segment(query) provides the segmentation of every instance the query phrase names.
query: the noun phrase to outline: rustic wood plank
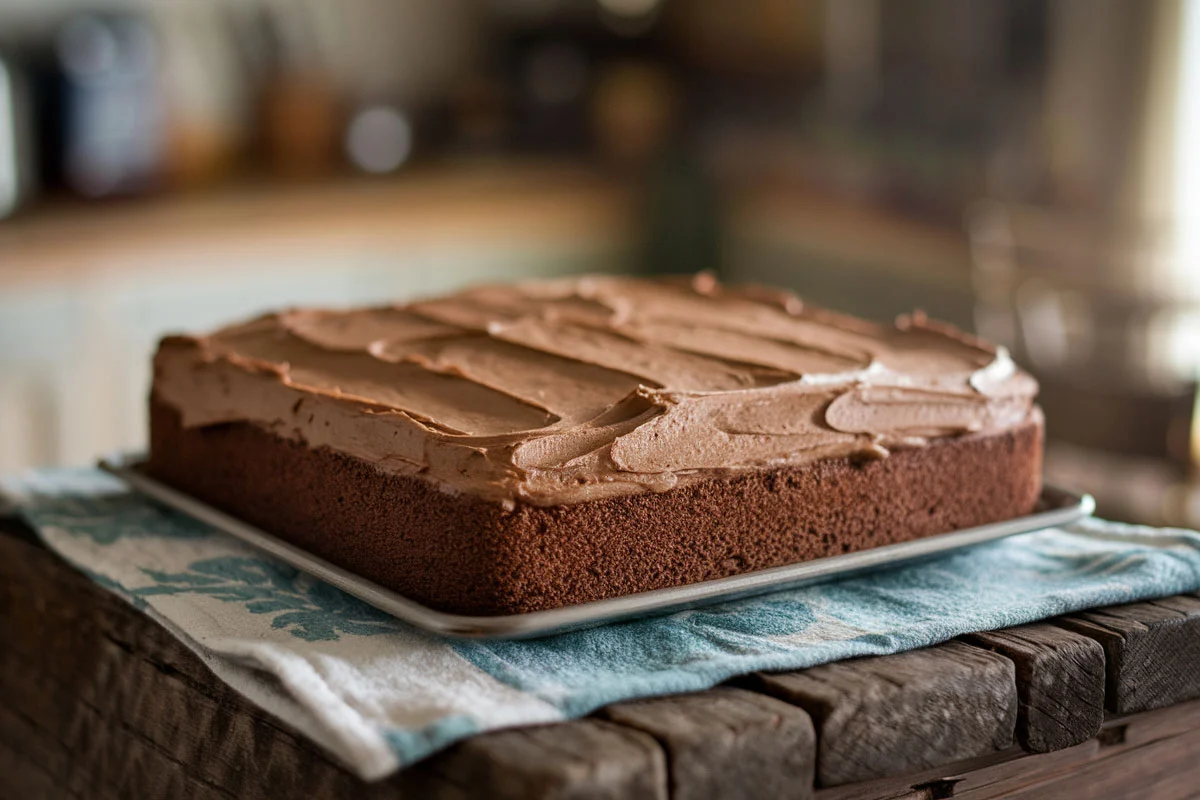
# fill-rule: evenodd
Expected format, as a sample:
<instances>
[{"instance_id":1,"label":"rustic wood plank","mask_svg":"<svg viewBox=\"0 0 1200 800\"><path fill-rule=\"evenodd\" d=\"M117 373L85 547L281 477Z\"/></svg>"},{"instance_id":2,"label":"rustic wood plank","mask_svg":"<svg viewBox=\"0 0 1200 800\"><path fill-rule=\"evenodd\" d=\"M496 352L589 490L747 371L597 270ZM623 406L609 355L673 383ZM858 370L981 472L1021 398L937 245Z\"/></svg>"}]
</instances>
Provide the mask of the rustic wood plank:
<instances>
[{"instance_id":1,"label":"rustic wood plank","mask_svg":"<svg viewBox=\"0 0 1200 800\"><path fill-rule=\"evenodd\" d=\"M1083 743L1098 733L1104 717L1105 679L1105 653L1098 641L1050 624L1040 623L962 637L963 641L998 653L1014 662L1018 699L1016 734L1019 744L1029 752L1050 752Z\"/></svg>"},{"instance_id":2,"label":"rustic wood plank","mask_svg":"<svg viewBox=\"0 0 1200 800\"><path fill-rule=\"evenodd\" d=\"M1126 714L1158 708L1200 697L1200 597L1183 595L1165 599L1112 607L1074 614L1054 621L1065 628L1095 639L1104 647L1107 663L1106 707L1113 714Z\"/></svg>"},{"instance_id":3,"label":"rustic wood plank","mask_svg":"<svg viewBox=\"0 0 1200 800\"><path fill-rule=\"evenodd\" d=\"M941 646L894 655L834 663L799 672L755 675L752 686L801 707L812 716L818 735L817 786L825 787L905 773L1003 749L1012 744L1018 707L1013 662L998 655L955 641Z\"/></svg>"},{"instance_id":4,"label":"rustic wood plank","mask_svg":"<svg viewBox=\"0 0 1200 800\"><path fill-rule=\"evenodd\" d=\"M1028 797L1041 797L1029 787L1050 786L1066 775L1077 778L1072 797L1104 797L1090 781L1094 764L1133 752L1146 756L1146 765L1153 771L1156 753L1151 749L1159 743L1189 736L1200 729L1200 701L1106 721L1099 736L1074 747L1043 754L1029 754L1016 747L997 753L903 776L868 781L817 791L816 800L893 800L897 798L953 798L957 800L991 800L1029 791ZM1133 768L1143 786L1152 786L1164 776L1147 775ZM1152 793L1136 789L1114 797L1158 797Z\"/></svg>"},{"instance_id":5,"label":"rustic wood plank","mask_svg":"<svg viewBox=\"0 0 1200 800\"><path fill-rule=\"evenodd\" d=\"M328 760L315 747L217 680L194 654L134 608L99 587L26 538L0 534L0 707L12 711L0 719L0 743L6 752L33 753L20 780L34 791L46 774L55 776L57 795L107 793L113 796L246 798L419 797L425 798L524 797L570 798L667 797L665 755L651 736L610 722L586 720L543 728L485 734L451 748L383 783L366 784Z\"/></svg>"},{"instance_id":6,"label":"rustic wood plank","mask_svg":"<svg viewBox=\"0 0 1200 800\"><path fill-rule=\"evenodd\" d=\"M0 798L11 797L292 797L662 797L691 785L668 781L678 753L736 753L754 759L752 740L773 747L763 719L738 702L747 727L739 729L729 708L714 715L733 732L723 751L710 741L686 739L698 715L669 708L672 698L644 702L665 706L640 720L592 720L478 736L382 784L364 784L328 761L315 747L254 707L211 675L201 661L158 626L27 539L0 533L0 776ZM1002 692L975 691L973 702L927 683L953 684L960 673L996 671L995 660L969 669L955 657L904 668L904 659L959 647L1010 665L1010 683L1021 667L1014 653L1035 643L1026 635L994 638L995 654L957 643L925 651L831 665L798 673L757 677L756 687L797 678L803 691L767 691L810 712L822 734L842 743L832 763L849 764L909 759L924 772L819 790L817 798L918 797L1080 796L1079 792L1122 791L1131 786L1167 796L1200 783L1194 774L1200 743L1191 732L1200 728L1200 702L1107 722L1099 738L1056 752L1028 757L980 734L989 727L978 719L963 728L963 719L999 711ZM1185 596L1071 616L1063 625L1126 659L1109 677L1110 693L1126 691L1125 710L1141 702L1170 702L1172 668L1188 684L1186 665L1200 598ZM982 757L937 768L951 757L932 733L940 725L961 741L975 732ZM742 785L748 795L780 794L761 783ZM1155 763L1170 764L1174 773L1154 776L1145 770ZM1176 659L1168 670L1144 662L1165 656ZM888 697L910 717L888 717ZM714 769L708 785L721 791L724 774ZM918 710L927 720L897 734ZM903 737L912 736L917 746L904 753ZM673 713L685 730L671 731ZM746 694L724 688L717 695Z\"/></svg>"},{"instance_id":7,"label":"rustic wood plank","mask_svg":"<svg viewBox=\"0 0 1200 800\"><path fill-rule=\"evenodd\" d=\"M436 769L440 775L452 775L466 787L466 796L514 800L525 798L545 798L549 800L620 800L625 797L664 800L668 797L666 761L662 750L650 735L613 723L592 718L550 725L517 729L478 736L461 743L437 759Z\"/></svg>"},{"instance_id":8,"label":"rustic wood plank","mask_svg":"<svg viewBox=\"0 0 1200 800\"><path fill-rule=\"evenodd\" d=\"M1196 737L1200 732L1200 702L1193 702L1105 721L1099 736L1081 745L1054 753L1025 756L1009 764L966 775L957 785L954 797L958 800L988 800L995 797L1022 797L1031 799L1043 797L1088 798L1170 797L1181 796L1173 786L1182 775L1192 787L1183 797L1194 797L1200 784L1196 774L1200 764ZM1174 753L1181 747L1190 751L1193 764L1181 763Z\"/></svg>"},{"instance_id":9,"label":"rustic wood plank","mask_svg":"<svg viewBox=\"0 0 1200 800\"><path fill-rule=\"evenodd\" d=\"M13 702L41 702L28 713L67 739L79 725L78 706L91 707L115 730L134 729L198 772L215 781L217 785L247 797L266 797L328 783L344 788L361 783L317 754L314 748L212 676L202 662L166 631L127 604L98 587L46 550L0 535L0 638L13 658L24 658L39 682L52 682L48 688L23 680L4 683L20 694ZM97 738L71 739L75 767L94 773L108 768L107 753L88 750Z\"/></svg>"},{"instance_id":10,"label":"rustic wood plank","mask_svg":"<svg viewBox=\"0 0 1200 800\"><path fill-rule=\"evenodd\" d=\"M36 678L32 664L23 676L11 668L18 658L12 649L4 656L7 685L23 688L20 699L4 695L5 704L37 717L63 718L64 712L52 713L56 698L71 697L61 758L51 762L50 772L73 777L67 788L78 790L94 783L113 787L117 796L158 797L209 797L226 800L236 797L434 797L438 798L509 797L629 797L666 798L667 785L664 754L650 736L591 719L530 730L484 734L382 784L364 784L297 741L291 749L258 730L252 709L225 708L114 646L112 655L123 667L121 685L112 684L111 718L44 677Z\"/></svg>"},{"instance_id":11,"label":"rustic wood plank","mask_svg":"<svg viewBox=\"0 0 1200 800\"><path fill-rule=\"evenodd\" d=\"M1191 733L1154 742L1146 746L1082 764L1065 773L1002 795L1010 800L1076 800L1082 796L1098 800L1123 800L1134 797L1158 800L1194 800L1200 787L1200 730ZM986 796L979 796L979 800L985 800Z\"/></svg>"},{"instance_id":12,"label":"rustic wood plank","mask_svg":"<svg viewBox=\"0 0 1200 800\"><path fill-rule=\"evenodd\" d=\"M0 653L0 729L0 740L42 771L52 775L65 774L70 766L70 757L62 737L50 733L51 727L32 717L22 701L30 692L23 681L25 677L16 670L11 660L11 650ZM15 696L8 687L22 687L22 692Z\"/></svg>"},{"instance_id":13,"label":"rustic wood plank","mask_svg":"<svg viewBox=\"0 0 1200 800\"><path fill-rule=\"evenodd\" d=\"M0 776L4 776L4 780L0 781L0 800L61 800L67 798L78 800L78 796L65 791L59 784L58 777L30 759L24 752L8 745L0 735ZM98 789L90 796L95 800L107 800L111 795L102 792ZM0 727L4 726L5 711L0 707Z\"/></svg>"},{"instance_id":14,"label":"rustic wood plank","mask_svg":"<svg viewBox=\"0 0 1200 800\"><path fill-rule=\"evenodd\" d=\"M51 681L20 673L22 668L33 670L29 665L20 665L9 650L3 656L3 674L7 686L15 685L25 690L19 693L5 692L0 710L0 736L6 745L19 753L28 773L42 773L53 777L57 796L92 797L102 795L117 797L194 797L209 800L230 800L234 797L176 763L133 729L112 724L85 702L73 703L66 724L55 726L40 718L38 711L52 701L60 688Z\"/></svg>"},{"instance_id":15,"label":"rustic wood plank","mask_svg":"<svg viewBox=\"0 0 1200 800\"><path fill-rule=\"evenodd\" d=\"M158 797L248 797L297 796L311 788L321 788L327 775L335 775L342 790L353 790L361 783L294 739L257 722L244 700L237 698L218 716L211 712L220 704L153 664L111 643L89 652L100 653L96 661L69 660L48 669L39 659L30 657L28 644L8 645L0 656L0 700L8 711L37 726L43 744L34 760L62 779L64 789L83 791L93 786L108 786L119 796ZM26 748L29 737L17 738L1 734L5 740Z\"/></svg>"},{"instance_id":16,"label":"rustic wood plank","mask_svg":"<svg viewBox=\"0 0 1200 800\"><path fill-rule=\"evenodd\" d=\"M745 797L751 789L757 796L803 798L811 797L816 757L815 736L812 720L805 711L777 699L733 687L719 687L702 693L615 704L601 711L602 717L651 734L666 751L672 800L718 800Z\"/></svg>"},{"instance_id":17,"label":"rustic wood plank","mask_svg":"<svg viewBox=\"0 0 1200 800\"><path fill-rule=\"evenodd\" d=\"M11 708L9 702L0 702L0 772L7 780L0 780L0 798L52 798L62 796L75 796L61 783L62 768L67 762L67 754L61 744ZM7 680L7 676L0 672L0 680Z\"/></svg>"}]
</instances>

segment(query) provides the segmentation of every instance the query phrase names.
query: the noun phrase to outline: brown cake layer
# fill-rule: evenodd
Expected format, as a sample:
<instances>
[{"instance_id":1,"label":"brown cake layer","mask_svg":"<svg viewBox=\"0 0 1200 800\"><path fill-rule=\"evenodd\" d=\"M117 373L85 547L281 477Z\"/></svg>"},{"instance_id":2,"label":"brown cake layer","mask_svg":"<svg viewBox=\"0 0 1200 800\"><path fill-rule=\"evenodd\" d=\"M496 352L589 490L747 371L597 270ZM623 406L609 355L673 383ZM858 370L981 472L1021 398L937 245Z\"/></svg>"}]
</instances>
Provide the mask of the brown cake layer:
<instances>
[{"instance_id":1,"label":"brown cake layer","mask_svg":"<svg viewBox=\"0 0 1200 800\"><path fill-rule=\"evenodd\" d=\"M695 582L884 545L1029 514L1040 491L1042 422L1037 412L1020 425L1002 431L937 439L920 448L898 450L879 460L830 459L770 472L749 472L688 484L660 493L627 495L562 506L507 505L468 494L452 494L420 479L388 473L363 460L325 448L315 449L245 421L185 429L175 408L152 397L150 471L156 477L326 559L430 607L452 612L487 615L534 611Z\"/></svg>"}]
</instances>

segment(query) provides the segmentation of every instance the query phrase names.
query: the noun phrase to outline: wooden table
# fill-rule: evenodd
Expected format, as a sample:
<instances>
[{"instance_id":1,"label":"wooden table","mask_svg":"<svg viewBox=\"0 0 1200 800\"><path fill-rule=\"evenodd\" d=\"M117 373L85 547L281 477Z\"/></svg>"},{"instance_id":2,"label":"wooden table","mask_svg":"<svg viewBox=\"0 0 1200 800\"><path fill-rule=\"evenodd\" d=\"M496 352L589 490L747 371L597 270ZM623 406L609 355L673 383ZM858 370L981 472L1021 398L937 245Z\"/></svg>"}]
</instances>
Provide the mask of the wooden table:
<instances>
[{"instance_id":1,"label":"wooden table","mask_svg":"<svg viewBox=\"0 0 1200 800\"><path fill-rule=\"evenodd\" d=\"M615 704L583 720L479 735L378 784L363 784L310 744L215 679L199 659L143 614L98 587L39 545L24 525L0 518L0 796L7 798L408 798L840 798L1180 798L1200 796L1200 596L1188 595L1086 612L1023 627L967 637L921 651L837 663L797 672L753 675L698 694Z\"/></svg>"}]
</instances>

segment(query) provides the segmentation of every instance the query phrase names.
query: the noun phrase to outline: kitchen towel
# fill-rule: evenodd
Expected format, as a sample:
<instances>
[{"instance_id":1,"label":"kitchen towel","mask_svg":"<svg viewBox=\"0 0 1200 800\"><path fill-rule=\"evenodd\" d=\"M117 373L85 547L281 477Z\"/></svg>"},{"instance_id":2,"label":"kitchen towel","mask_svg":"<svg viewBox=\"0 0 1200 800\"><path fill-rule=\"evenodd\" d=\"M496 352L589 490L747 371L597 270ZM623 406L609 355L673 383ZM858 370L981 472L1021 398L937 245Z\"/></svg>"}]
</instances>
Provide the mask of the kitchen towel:
<instances>
[{"instance_id":1,"label":"kitchen towel","mask_svg":"<svg viewBox=\"0 0 1200 800\"><path fill-rule=\"evenodd\" d=\"M38 470L0 481L0 491L8 494L48 547L100 584L136 605L198 654L219 678L308 736L363 778L375 780L479 731L573 718L614 701L704 689L739 674L762 670L796 669L852 657L892 653L935 644L964 633L1012 626L1077 610L1200 589L1200 533L1140 527L1089 519L1070 526L1009 538L928 561L827 584L530 641L454 641L421 632L208 526L138 495L117 479L95 469Z\"/></svg>"}]
</instances>

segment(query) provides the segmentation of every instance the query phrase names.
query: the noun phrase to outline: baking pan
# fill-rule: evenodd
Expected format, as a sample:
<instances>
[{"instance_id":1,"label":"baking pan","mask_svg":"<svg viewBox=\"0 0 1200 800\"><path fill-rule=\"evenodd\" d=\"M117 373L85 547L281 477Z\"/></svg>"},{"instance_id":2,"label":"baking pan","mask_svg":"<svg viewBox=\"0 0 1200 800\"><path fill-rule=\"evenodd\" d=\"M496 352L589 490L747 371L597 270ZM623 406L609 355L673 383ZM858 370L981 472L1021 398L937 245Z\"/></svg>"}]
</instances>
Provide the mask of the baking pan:
<instances>
[{"instance_id":1,"label":"baking pan","mask_svg":"<svg viewBox=\"0 0 1200 800\"><path fill-rule=\"evenodd\" d=\"M437 634L456 637L509 639L538 637L640 617L670 613L694 607L814 584L941 555L964 548L1012 536L1070 523L1091 514L1095 507L1092 496L1045 486L1035 513L1019 518L857 552L771 568L708 581L542 611L500 616L470 616L441 612L422 605L356 575L151 478L138 469L139 457L128 455L101 460L100 467L147 496L209 524L412 625Z\"/></svg>"}]
</instances>

